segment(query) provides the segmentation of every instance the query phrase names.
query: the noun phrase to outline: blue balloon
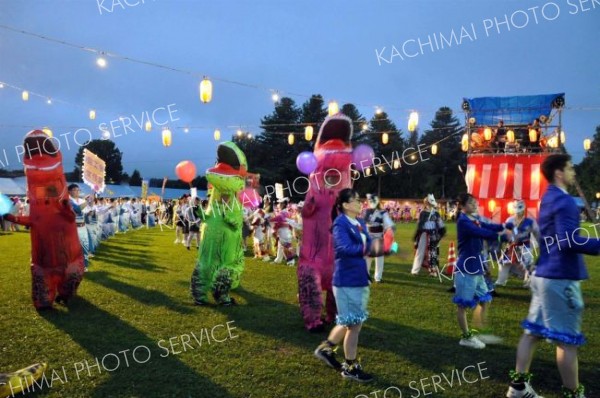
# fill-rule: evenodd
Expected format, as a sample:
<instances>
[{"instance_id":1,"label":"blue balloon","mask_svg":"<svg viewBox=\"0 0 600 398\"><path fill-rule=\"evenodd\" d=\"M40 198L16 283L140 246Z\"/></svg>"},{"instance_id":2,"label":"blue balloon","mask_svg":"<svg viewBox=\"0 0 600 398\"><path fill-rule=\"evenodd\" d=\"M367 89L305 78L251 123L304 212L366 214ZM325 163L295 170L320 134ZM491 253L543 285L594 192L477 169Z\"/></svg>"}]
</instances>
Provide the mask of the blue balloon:
<instances>
[{"instance_id":1,"label":"blue balloon","mask_svg":"<svg viewBox=\"0 0 600 398\"><path fill-rule=\"evenodd\" d=\"M11 210L13 206L13 203L11 199L5 195L4 194L0 194L0 215L4 215L10 213Z\"/></svg>"}]
</instances>

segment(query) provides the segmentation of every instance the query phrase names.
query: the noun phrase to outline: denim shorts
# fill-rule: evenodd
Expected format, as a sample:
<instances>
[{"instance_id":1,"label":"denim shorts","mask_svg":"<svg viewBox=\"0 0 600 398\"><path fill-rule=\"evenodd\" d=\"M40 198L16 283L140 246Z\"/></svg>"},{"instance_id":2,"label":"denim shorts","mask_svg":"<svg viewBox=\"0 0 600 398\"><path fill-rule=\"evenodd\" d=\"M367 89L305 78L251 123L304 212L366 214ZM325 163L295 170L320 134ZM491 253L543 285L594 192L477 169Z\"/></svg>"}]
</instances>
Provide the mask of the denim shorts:
<instances>
[{"instance_id":1,"label":"denim shorts","mask_svg":"<svg viewBox=\"0 0 600 398\"><path fill-rule=\"evenodd\" d=\"M581 324L584 305L579 281L541 278L532 275L530 285L532 297L527 319L521 323L526 333L544 338L553 343L561 343L578 346L585 342L585 338L581 331Z\"/></svg>"},{"instance_id":2,"label":"denim shorts","mask_svg":"<svg viewBox=\"0 0 600 398\"><path fill-rule=\"evenodd\" d=\"M339 287L333 286L333 291L336 303L337 309L336 324L343 326L350 326L363 323L368 317L367 306L371 289L367 286L363 287Z\"/></svg>"},{"instance_id":3,"label":"denim shorts","mask_svg":"<svg viewBox=\"0 0 600 398\"><path fill-rule=\"evenodd\" d=\"M451 301L461 307L465 307L474 308L479 303L490 302L492 299L483 275L475 275L465 274L458 272L454 274L454 282L456 290L455 295Z\"/></svg>"}]
</instances>

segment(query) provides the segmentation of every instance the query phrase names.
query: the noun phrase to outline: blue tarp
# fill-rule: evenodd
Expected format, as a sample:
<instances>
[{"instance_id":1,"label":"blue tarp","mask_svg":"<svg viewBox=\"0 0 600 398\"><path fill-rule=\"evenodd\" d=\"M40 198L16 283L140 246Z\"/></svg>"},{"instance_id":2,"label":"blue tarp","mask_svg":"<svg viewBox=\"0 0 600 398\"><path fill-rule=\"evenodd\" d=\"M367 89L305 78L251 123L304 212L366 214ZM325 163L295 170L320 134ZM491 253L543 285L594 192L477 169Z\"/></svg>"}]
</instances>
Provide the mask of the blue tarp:
<instances>
[{"instance_id":1,"label":"blue tarp","mask_svg":"<svg viewBox=\"0 0 600 398\"><path fill-rule=\"evenodd\" d=\"M476 125L496 125L501 118L506 125L528 125L541 116L549 116L553 106L553 102L558 98L562 98L564 104L564 93L552 94L524 96L463 98L463 101L468 103L470 108L469 116L476 118Z\"/></svg>"}]
</instances>

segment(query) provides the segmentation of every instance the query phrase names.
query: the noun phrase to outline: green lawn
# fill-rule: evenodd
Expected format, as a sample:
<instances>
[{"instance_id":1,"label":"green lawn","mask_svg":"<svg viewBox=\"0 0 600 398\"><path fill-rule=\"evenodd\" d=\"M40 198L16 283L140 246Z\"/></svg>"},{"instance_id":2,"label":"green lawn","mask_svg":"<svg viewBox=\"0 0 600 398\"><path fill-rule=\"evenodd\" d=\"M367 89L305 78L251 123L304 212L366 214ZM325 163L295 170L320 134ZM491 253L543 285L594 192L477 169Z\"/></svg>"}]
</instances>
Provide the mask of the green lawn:
<instances>
[{"instance_id":1,"label":"green lawn","mask_svg":"<svg viewBox=\"0 0 600 398\"><path fill-rule=\"evenodd\" d=\"M170 230L141 230L117 236L102 244L70 308L40 315L33 308L30 297L29 236L26 232L0 235L0 314L0 371L14 370L37 361L49 362L48 384L55 369L52 386L27 396L71 397L382 397L386 388L388 397L425 397L504 397L508 372L514 364L515 348L521 332L519 322L527 313L529 294L514 278L492 305L490 322L496 333L506 338L504 344L477 351L459 347L454 307L447 289L451 283L423 276L414 278L409 273L414 225L401 224L397 233L402 253L386 260L385 283L372 287L370 309L372 317L365 324L359 345L359 355L366 370L376 375L376 382L366 385L346 381L312 356L312 351L325 335L311 335L303 329L297 302L296 268L259 262L247 257L241 288L233 294L241 305L229 308L192 306L187 288L196 255L173 243L174 233ZM591 279L583 284L586 309L583 328L589 341L580 354L581 379L587 387L589 397L600 397L600 274L598 258L587 258ZM536 389L546 397L557 397L560 384L552 345L541 344L532 369ZM445 260L449 240L456 238L453 224L441 250ZM466 380L456 378L456 369L463 372ZM444 378L451 380L455 378L452 389ZM131 354L136 347L136 361ZM96 366L96 359L105 365Z\"/></svg>"}]
</instances>

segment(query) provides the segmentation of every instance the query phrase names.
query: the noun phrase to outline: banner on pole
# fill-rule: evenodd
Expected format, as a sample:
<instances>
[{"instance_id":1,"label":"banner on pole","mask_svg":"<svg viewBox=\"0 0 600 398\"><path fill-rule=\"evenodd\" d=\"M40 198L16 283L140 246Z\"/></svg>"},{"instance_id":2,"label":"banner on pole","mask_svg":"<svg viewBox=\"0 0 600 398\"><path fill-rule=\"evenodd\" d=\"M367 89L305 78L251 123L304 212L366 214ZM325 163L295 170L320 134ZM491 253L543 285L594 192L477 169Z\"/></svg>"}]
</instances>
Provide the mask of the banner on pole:
<instances>
[{"instance_id":1,"label":"banner on pole","mask_svg":"<svg viewBox=\"0 0 600 398\"><path fill-rule=\"evenodd\" d=\"M91 151L84 149L83 154L83 182L87 185L96 193L104 192L105 186L105 162Z\"/></svg>"},{"instance_id":2,"label":"banner on pole","mask_svg":"<svg viewBox=\"0 0 600 398\"><path fill-rule=\"evenodd\" d=\"M147 199L148 191L148 182L147 180L143 180L142 182L141 189L141 196L143 200L145 200Z\"/></svg>"}]
</instances>

